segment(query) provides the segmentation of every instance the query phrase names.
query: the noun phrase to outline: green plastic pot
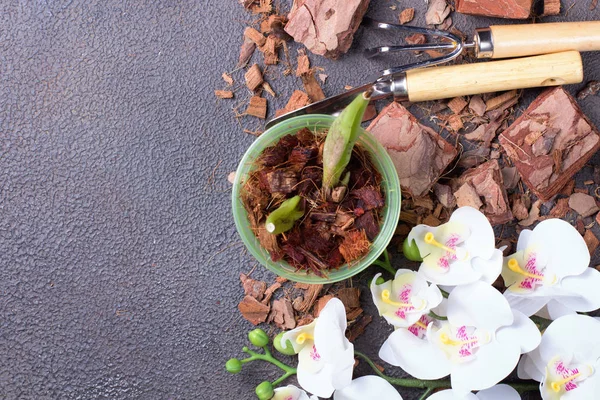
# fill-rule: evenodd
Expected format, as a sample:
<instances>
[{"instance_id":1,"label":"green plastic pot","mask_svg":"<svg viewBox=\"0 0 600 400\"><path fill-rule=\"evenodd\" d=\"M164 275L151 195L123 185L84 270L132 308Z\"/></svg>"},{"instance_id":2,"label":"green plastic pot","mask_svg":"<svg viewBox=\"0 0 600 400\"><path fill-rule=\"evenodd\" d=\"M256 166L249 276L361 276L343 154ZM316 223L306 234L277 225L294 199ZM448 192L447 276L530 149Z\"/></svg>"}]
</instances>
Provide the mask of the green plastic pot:
<instances>
[{"instance_id":1,"label":"green plastic pot","mask_svg":"<svg viewBox=\"0 0 600 400\"><path fill-rule=\"evenodd\" d=\"M309 271L298 271L286 262L282 260L276 262L271 260L269 253L261 245L250 227L247 214L240 198L240 193L250 173L255 166L255 161L266 148L274 144L285 135L294 134L303 128L308 128L312 130L320 130L329 128L335 118L329 115L312 114L291 118L272 127L258 137L245 153L238 167L233 185L232 202L233 214L236 227L245 245L252 255L264 266L278 275L293 281L314 284L322 284L340 281L348 278L362 271L374 262L387 247L396 229L400 213L401 199L400 184L394 164L384 148L371 134L365 131L360 135L358 142L371 156L372 161L382 177L382 185L385 195L385 205L382 212L382 219L380 232L372 244L369 252L360 259L327 272L325 277L320 277Z\"/></svg>"}]
</instances>

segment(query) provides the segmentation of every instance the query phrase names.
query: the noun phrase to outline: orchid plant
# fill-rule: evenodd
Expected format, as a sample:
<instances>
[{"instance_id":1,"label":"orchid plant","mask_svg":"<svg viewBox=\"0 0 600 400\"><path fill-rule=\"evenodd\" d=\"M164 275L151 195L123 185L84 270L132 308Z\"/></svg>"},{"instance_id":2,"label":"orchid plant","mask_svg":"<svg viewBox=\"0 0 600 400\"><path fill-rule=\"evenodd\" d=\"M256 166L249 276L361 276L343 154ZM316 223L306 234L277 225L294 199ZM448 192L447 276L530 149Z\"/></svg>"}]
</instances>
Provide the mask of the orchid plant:
<instances>
[{"instance_id":1,"label":"orchid plant","mask_svg":"<svg viewBox=\"0 0 600 400\"><path fill-rule=\"evenodd\" d=\"M298 368L289 366L276 359L268 348L269 338L260 328L249 333L250 342L265 351L260 353L244 348L250 357L244 360L230 359L225 366L229 372L236 373L248 362L259 360L270 362L283 370L284 374L273 382L266 381L257 386L256 393L260 400L316 400L333 396L333 400L401 400L402 396L392 385L424 389L421 399L442 400L518 400L521 392L538 390L544 400L596 399L600 390L600 319L576 313L600 309L600 272L589 267L590 257L583 238L569 223L555 219L544 220L533 229L521 231L515 254L503 258L501 250L496 249L493 231L486 217L474 208L462 207L454 212L447 223L435 228L419 224L410 232L403 251L409 259L421 261L418 271L392 269L387 253L376 264L394 273L393 279L387 280L377 273L370 283L372 299L379 313L394 329L380 348L379 357L388 364L399 367L415 378L398 378L385 375L369 357L357 351L344 335L347 325L344 306L340 300L332 298L312 323L278 335L272 344L281 354L298 354ZM376 374L353 378L354 357L364 360ZM291 385L273 388L295 373L301 389ZM501 382L516 369L519 378L540 382ZM503 294L491 285L501 273L507 289Z\"/></svg>"}]
</instances>

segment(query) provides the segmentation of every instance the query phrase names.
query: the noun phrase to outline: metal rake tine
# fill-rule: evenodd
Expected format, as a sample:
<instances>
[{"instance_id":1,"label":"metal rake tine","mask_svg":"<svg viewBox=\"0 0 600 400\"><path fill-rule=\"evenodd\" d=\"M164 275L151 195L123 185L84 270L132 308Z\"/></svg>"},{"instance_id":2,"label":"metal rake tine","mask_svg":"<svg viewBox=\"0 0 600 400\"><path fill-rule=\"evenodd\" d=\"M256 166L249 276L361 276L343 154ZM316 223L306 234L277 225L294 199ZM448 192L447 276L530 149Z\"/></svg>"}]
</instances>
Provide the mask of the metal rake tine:
<instances>
[{"instance_id":1,"label":"metal rake tine","mask_svg":"<svg viewBox=\"0 0 600 400\"><path fill-rule=\"evenodd\" d=\"M416 51L439 50L446 50L455 49L458 45L454 43L441 43L437 44L433 43L431 44L401 45L384 46L369 48L364 51L364 56L367 58L371 58L382 54L399 52L408 51Z\"/></svg>"}]
</instances>

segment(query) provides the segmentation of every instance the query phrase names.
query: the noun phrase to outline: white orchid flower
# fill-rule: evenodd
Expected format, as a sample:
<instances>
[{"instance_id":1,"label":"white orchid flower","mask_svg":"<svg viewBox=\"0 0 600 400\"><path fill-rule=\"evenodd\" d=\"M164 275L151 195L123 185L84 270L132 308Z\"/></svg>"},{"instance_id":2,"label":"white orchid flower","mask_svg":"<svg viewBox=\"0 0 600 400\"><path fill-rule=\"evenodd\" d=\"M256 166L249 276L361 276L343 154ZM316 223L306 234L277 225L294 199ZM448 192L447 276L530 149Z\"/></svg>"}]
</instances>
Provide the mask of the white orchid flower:
<instances>
[{"instance_id":1,"label":"white orchid flower","mask_svg":"<svg viewBox=\"0 0 600 400\"><path fill-rule=\"evenodd\" d=\"M350 385L335 392L333 398L335 400L402 400L401 396L395 388L391 384L381 377L373 375L368 375L353 380Z\"/></svg>"},{"instance_id":2,"label":"white orchid flower","mask_svg":"<svg viewBox=\"0 0 600 400\"><path fill-rule=\"evenodd\" d=\"M504 379L517 365L520 355L536 348L540 341L540 332L531 320L518 311L512 310L502 294L486 283L478 281L471 284L456 287L449 296L447 303L447 321L436 320L429 323L425 335L416 335L407 329L398 329L390 335L380 350L379 355L381 359L404 370L418 379L439 379L450 374L452 390L459 396L466 396L470 391L488 389Z\"/></svg>"},{"instance_id":3,"label":"white orchid flower","mask_svg":"<svg viewBox=\"0 0 600 400\"><path fill-rule=\"evenodd\" d=\"M481 280L490 284L494 282L500 273L502 264L502 252L495 248L494 232L488 220L483 213L471 207L461 207L453 212L448 223L435 227L424 225L419 225L413 228L408 236L409 243L414 242L418 248L423 260L418 272L430 282L440 285L454 286L466 284Z\"/></svg>"},{"instance_id":4,"label":"white orchid flower","mask_svg":"<svg viewBox=\"0 0 600 400\"><path fill-rule=\"evenodd\" d=\"M458 395L451 389L440 391L428 397L428 400L520 400L521 398L518 392L510 386L505 384L500 384L478 392L476 394L470 393L465 396Z\"/></svg>"},{"instance_id":5,"label":"white orchid flower","mask_svg":"<svg viewBox=\"0 0 600 400\"><path fill-rule=\"evenodd\" d=\"M525 230L521 232L517 245L517 252L505 258L502 274L505 284L508 288L505 294L512 308L520 311L529 316L538 312L545 306L544 315L553 319L578 311L592 311L600 308L600 272L589 267L590 255L584 240L574 227L567 222L559 219L549 219L539 223L533 230Z\"/></svg>"},{"instance_id":6,"label":"white orchid flower","mask_svg":"<svg viewBox=\"0 0 600 400\"><path fill-rule=\"evenodd\" d=\"M522 379L533 379L540 382L540 392L544 400L577 400L598 399L600 391L600 321L591 317L575 314L561 317L551 323L545 331L539 347L524 356L518 366L518 376Z\"/></svg>"},{"instance_id":7,"label":"white orchid flower","mask_svg":"<svg viewBox=\"0 0 600 400\"><path fill-rule=\"evenodd\" d=\"M306 392L300 389L293 385L289 385L287 386L274 389L274 397L270 400L319 400L317 396L313 396L309 397Z\"/></svg>"},{"instance_id":8,"label":"white orchid flower","mask_svg":"<svg viewBox=\"0 0 600 400\"><path fill-rule=\"evenodd\" d=\"M305 325L285 333L281 339L282 347L288 339L298 354L299 361L297 369L297 376L298 382L303 389L320 397L329 398L335 390L349 385L352 379L354 360L354 351L353 344L349 342L345 336L345 332L347 325L345 307L338 298L332 298L321 311L319 317L309 325Z\"/></svg>"},{"instance_id":9,"label":"white orchid flower","mask_svg":"<svg viewBox=\"0 0 600 400\"><path fill-rule=\"evenodd\" d=\"M374 302L379 312L388 322L396 327L407 328L415 324L423 323L419 321L423 315L427 315L431 309L438 306L442 302L443 297L439 289L436 285L428 285L427 281L421 276L413 271L405 269L401 269L397 271L394 279L379 285L376 284L376 280L382 274L377 274L373 279L371 285L371 291ZM426 325L421 325L421 328L426 329Z\"/></svg>"}]
</instances>

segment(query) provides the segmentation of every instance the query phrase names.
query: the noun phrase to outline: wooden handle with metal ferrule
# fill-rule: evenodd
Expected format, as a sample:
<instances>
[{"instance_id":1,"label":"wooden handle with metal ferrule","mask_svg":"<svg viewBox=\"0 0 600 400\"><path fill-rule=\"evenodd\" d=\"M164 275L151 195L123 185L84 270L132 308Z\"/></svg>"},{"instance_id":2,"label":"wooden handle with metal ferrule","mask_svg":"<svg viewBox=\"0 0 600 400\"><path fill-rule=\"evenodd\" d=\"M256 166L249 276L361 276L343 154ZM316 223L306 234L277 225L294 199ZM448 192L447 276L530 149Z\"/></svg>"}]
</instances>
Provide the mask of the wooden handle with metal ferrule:
<instances>
[{"instance_id":1,"label":"wooden handle with metal ferrule","mask_svg":"<svg viewBox=\"0 0 600 400\"><path fill-rule=\"evenodd\" d=\"M524 88L551 86L578 83L583 80L583 68L580 54L576 50L559 53L507 60L483 62L451 66L434 67L406 71L406 79L409 100L413 102L441 99L467 95Z\"/></svg>"},{"instance_id":2,"label":"wooden handle with metal ferrule","mask_svg":"<svg viewBox=\"0 0 600 400\"><path fill-rule=\"evenodd\" d=\"M600 21L581 22L541 23L537 24L490 26L493 45L492 59L519 57L540 54L547 54L570 50L585 51L595 51L600 50Z\"/></svg>"}]
</instances>

